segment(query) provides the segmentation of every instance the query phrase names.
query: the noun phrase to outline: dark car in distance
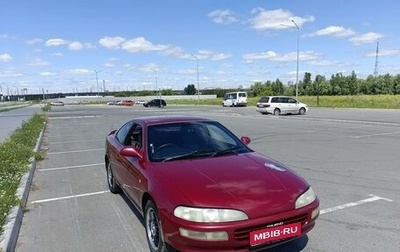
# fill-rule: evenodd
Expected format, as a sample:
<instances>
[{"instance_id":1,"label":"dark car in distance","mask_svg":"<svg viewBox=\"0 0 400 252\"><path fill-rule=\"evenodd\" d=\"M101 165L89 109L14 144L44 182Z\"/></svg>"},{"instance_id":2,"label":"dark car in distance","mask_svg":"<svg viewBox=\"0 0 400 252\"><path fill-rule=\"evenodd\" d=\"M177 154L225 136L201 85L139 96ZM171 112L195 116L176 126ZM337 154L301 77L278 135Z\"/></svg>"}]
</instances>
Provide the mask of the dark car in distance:
<instances>
[{"instance_id":1,"label":"dark car in distance","mask_svg":"<svg viewBox=\"0 0 400 252\"><path fill-rule=\"evenodd\" d=\"M125 123L120 129L111 131L106 138L105 153L105 165L109 190L113 193L124 192L143 217L147 241L151 252L180 251L258 251L296 239L304 235L312 229L319 214L319 201L310 185L301 177L284 164L256 152L249 147L250 138L246 136L239 138L219 122L206 118L176 115L172 116L153 116L133 118Z\"/></svg>"},{"instance_id":2,"label":"dark car in distance","mask_svg":"<svg viewBox=\"0 0 400 252\"><path fill-rule=\"evenodd\" d=\"M165 107L167 105L165 100L163 99L154 99L149 101L148 101L144 103L143 104L144 107Z\"/></svg>"}]
</instances>

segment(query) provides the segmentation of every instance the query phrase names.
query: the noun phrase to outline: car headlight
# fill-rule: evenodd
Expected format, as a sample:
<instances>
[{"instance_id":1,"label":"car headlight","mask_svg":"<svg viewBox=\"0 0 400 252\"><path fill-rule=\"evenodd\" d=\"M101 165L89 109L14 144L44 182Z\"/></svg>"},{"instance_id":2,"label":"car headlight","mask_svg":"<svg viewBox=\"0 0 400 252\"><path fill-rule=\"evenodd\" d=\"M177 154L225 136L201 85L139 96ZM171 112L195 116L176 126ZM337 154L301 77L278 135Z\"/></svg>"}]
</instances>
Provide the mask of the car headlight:
<instances>
[{"instance_id":1,"label":"car headlight","mask_svg":"<svg viewBox=\"0 0 400 252\"><path fill-rule=\"evenodd\" d=\"M178 206L174 211L174 216L188 221L199 222L209 223L210 222L225 222L236 221L247 220L248 216L243 212L238 210L226 209L199 208L188 207L182 206Z\"/></svg>"},{"instance_id":2,"label":"car headlight","mask_svg":"<svg viewBox=\"0 0 400 252\"><path fill-rule=\"evenodd\" d=\"M295 203L295 208L297 209L303 207L312 203L316 198L316 197L311 187L309 187L309 189L301 195L298 198Z\"/></svg>"}]
</instances>

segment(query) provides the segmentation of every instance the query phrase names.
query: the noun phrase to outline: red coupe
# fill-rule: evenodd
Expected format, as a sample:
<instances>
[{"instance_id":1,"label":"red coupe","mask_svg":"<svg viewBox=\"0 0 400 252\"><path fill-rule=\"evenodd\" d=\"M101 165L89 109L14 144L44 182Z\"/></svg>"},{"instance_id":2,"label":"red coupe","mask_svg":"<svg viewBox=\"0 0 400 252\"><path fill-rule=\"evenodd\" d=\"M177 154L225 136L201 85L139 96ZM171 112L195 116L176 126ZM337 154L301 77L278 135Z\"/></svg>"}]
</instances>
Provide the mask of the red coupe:
<instances>
[{"instance_id":1,"label":"red coupe","mask_svg":"<svg viewBox=\"0 0 400 252\"><path fill-rule=\"evenodd\" d=\"M184 116L157 116L136 118L127 122L118 130L114 130L107 136L105 158L108 186L112 193L124 192L143 216L148 244L151 252L180 251L256 251L284 243L300 237L312 229L319 214L319 201L308 183L288 167L277 161L255 152L247 146L251 142L249 137L237 137L219 122L205 118Z\"/></svg>"}]
</instances>

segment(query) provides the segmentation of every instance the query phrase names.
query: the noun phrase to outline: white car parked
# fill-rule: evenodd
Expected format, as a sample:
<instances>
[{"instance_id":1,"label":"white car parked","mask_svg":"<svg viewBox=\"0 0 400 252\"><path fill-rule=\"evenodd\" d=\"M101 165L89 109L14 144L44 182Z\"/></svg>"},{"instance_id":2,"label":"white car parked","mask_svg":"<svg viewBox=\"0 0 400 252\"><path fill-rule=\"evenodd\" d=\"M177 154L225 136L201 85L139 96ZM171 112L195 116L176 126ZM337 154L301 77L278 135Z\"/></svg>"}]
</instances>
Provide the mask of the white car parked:
<instances>
[{"instance_id":1,"label":"white car parked","mask_svg":"<svg viewBox=\"0 0 400 252\"><path fill-rule=\"evenodd\" d=\"M264 96L266 97L261 97L256 106L256 110L262 114L271 114L275 115L286 114L298 114L303 115L309 110L306 104L300 102L293 98L285 96Z\"/></svg>"}]
</instances>

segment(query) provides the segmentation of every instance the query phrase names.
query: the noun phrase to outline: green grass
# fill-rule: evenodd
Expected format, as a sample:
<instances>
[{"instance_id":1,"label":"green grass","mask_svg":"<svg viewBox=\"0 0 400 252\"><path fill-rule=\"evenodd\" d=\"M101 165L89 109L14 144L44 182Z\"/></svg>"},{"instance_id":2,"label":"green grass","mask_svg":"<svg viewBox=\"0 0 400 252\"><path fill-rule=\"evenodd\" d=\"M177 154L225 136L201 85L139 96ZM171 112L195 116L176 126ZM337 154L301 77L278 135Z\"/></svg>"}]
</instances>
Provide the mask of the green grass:
<instances>
[{"instance_id":1,"label":"green grass","mask_svg":"<svg viewBox=\"0 0 400 252\"><path fill-rule=\"evenodd\" d=\"M319 99L319 107L338 108L365 108L388 109L400 109L400 95L361 95L359 96L321 96ZM308 96L306 97L299 97L299 101L306 103L310 107L317 107L317 96Z\"/></svg>"},{"instance_id":2,"label":"green grass","mask_svg":"<svg viewBox=\"0 0 400 252\"><path fill-rule=\"evenodd\" d=\"M364 108L387 109L400 109L400 95L361 95L357 96L319 96L319 105L316 96L299 96L298 100L308 105L308 107L315 107L338 108ZM218 98L214 99L201 100L193 99L168 100L167 103L176 105L180 104L185 105L221 105L222 98ZM248 97L248 106L255 106L260 98L261 97Z\"/></svg>"},{"instance_id":3,"label":"green grass","mask_svg":"<svg viewBox=\"0 0 400 252\"><path fill-rule=\"evenodd\" d=\"M34 149L39 135L44 126L46 119L44 114L36 114L28 121L24 121L21 126L10 135L4 142L0 144L0 228L1 226L0 233L4 231L3 229L9 210L14 206L20 203L16 195L16 191L19 185L21 178L29 169L30 159L34 157L40 158L42 154L35 153Z\"/></svg>"}]
</instances>

